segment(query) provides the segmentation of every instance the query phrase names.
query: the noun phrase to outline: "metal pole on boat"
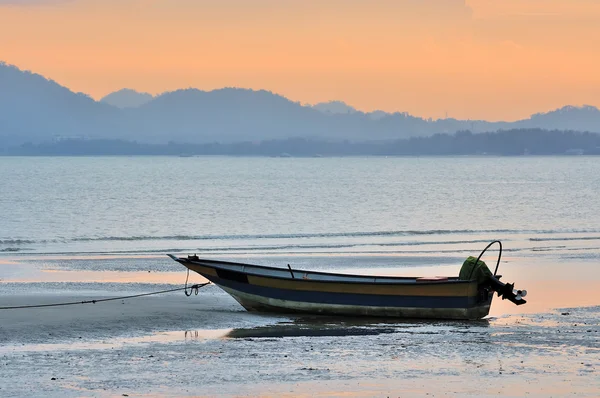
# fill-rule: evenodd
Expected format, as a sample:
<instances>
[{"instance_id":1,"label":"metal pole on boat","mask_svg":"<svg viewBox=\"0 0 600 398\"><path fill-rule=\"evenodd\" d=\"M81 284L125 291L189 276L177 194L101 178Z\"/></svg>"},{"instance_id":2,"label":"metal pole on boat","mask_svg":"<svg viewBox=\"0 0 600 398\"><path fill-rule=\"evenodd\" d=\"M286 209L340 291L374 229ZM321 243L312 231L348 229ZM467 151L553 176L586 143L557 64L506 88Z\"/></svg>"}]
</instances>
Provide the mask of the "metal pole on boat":
<instances>
[{"instance_id":1,"label":"metal pole on boat","mask_svg":"<svg viewBox=\"0 0 600 398\"><path fill-rule=\"evenodd\" d=\"M295 280L295 276L294 275L291 267L290 264L287 264L287 266L289 270L293 280L294 278Z\"/></svg>"},{"instance_id":2,"label":"metal pole on boat","mask_svg":"<svg viewBox=\"0 0 600 398\"><path fill-rule=\"evenodd\" d=\"M499 250L496 267L493 275L496 276L500 262L502 254L502 244L499 240L495 240L488 244L480 254L477 258L475 265L477 265L479 261L485 252L493 245L497 243L499 246ZM472 274L472 270L471 275L472 277ZM472 269L474 270L475 268Z\"/></svg>"}]
</instances>

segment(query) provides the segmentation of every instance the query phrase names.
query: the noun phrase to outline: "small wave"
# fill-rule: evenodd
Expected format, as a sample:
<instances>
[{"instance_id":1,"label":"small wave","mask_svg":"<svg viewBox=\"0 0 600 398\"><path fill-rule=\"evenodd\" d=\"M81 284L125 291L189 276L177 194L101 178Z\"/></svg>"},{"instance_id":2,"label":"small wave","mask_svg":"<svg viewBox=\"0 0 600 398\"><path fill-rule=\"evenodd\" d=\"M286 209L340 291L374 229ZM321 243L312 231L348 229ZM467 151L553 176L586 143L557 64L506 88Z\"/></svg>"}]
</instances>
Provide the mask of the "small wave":
<instances>
[{"instance_id":1,"label":"small wave","mask_svg":"<svg viewBox=\"0 0 600 398\"><path fill-rule=\"evenodd\" d=\"M159 236L151 235L123 236L101 236L47 239L4 238L0 239L0 244L9 246L29 244L84 242L123 241L161 241L165 240L180 241L192 241L221 240L229 241L236 240L287 239L334 238L386 237L399 237L449 235L505 234L509 235L520 234L548 235L553 234L588 233L600 233L600 229L573 229L529 230L507 229L437 229L433 230L409 230L375 231L335 232L309 233L271 234L242 234L236 235L232 234L212 235L163 235ZM557 240L587 240L600 239L600 237L569 237L563 238L555 237L528 238L532 241Z\"/></svg>"},{"instance_id":2,"label":"small wave","mask_svg":"<svg viewBox=\"0 0 600 398\"><path fill-rule=\"evenodd\" d=\"M236 246L230 247L197 248L200 251L210 252L243 251L280 250L301 249L340 249L364 247L378 247L376 246L387 247L418 246L426 245L431 246L440 245L467 244L488 242L488 240L461 240L459 241L418 242L379 243L335 244L299 244L277 245Z\"/></svg>"},{"instance_id":3,"label":"small wave","mask_svg":"<svg viewBox=\"0 0 600 398\"><path fill-rule=\"evenodd\" d=\"M65 243L71 240L62 238L60 239L41 239L35 240L31 239L11 238L4 239L0 239L0 245L21 245L25 244L56 243Z\"/></svg>"},{"instance_id":4,"label":"small wave","mask_svg":"<svg viewBox=\"0 0 600 398\"><path fill-rule=\"evenodd\" d=\"M537 242L554 241L581 241L596 240L600 240L600 236L585 236L581 237L559 237L537 238L531 238L528 240Z\"/></svg>"},{"instance_id":5,"label":"small wave","mask_svg":"<svg viewBox=\"0 0 600 398\"><path fill-rule=\"evenodd\" d=\"M156 236L150 235L128 236L77 237L68 239L43 239L39 240L21 239L0 239L0 244L11 244L16 245L23 244L46 243L89 242L116 241L159 241L164 240L187 241L218 240L249 240L272 239L292 239L315 238L325 238L380 237L432 235L467 234L488 233L519 233L523 231L508 230L400 230L395 231L350 232L279 234L251 234L229 235L168 235Z\"/></svg>"},{"instance_id":6,"label":"small wave","mask_svg":"<svg viewBox=\"0 0 600 398\"><path fill-rule=\"evenodd\" d=\"M9 248L0 249L0 252L18 252L26 249L21 248L18 248L8 247Z\"/></svg>"},{"instance_id":7,"label":"small wave","mask_svg":"<svg viewBox=\"0 0 600 398\"><path fill-rule=\"evenodd\" d=\"M418 231L406 230L404 231L384 231L362 232L305 233L291 234L253 234L231 235L190 235L140 236L120 237L116 236L106 237L89 237L73 238L72 241L118 241L171 240L187 241L204 240L247 240L270 239L291 239L314 238L347 237L367 237L400 236L433 235L455 234L496 233L511 232L507 230L434 230Z\"/></svg>"},{"instance_id":8,"label":"small wave","mask_svg":"<svg viewBox=\"0 0 600 398\"><path fill-rule=\"evenodd\" d=\"M32 244L42 242L40 241L31 240L23 239L2 239L1 241L0 239L0 244L5 245L13 245L28 244Z\"/></svg>"},{"instance_id":9,"label":"small wave","mask_svg":"<svg viewBox=\"0 0 600 398\"><path fill-rule=\"evenodd\" d=\"M149 253L175 253L179 252L234 253L238 253L269 252L273 253L294 250L310 250L323 249L333 253L330 249L344 249L366 247L406 247L428 245L426 246L464 244L485 243L490 242L487 240L459 240L455 241L417 242L382 243L330 244L295 244L273 245L237 246L212 247L194 248L174 248L152 249L122 250L113 250L98 252L46 252L37 254L122 254ZM347 253L362 253L359 251L353 251ZM384 250L380 252L386 253ZM393 253L393 251L388 252Z\"/></svg>"},{"instance_id":10,"label":"small wave","mask_svg":"<svg viewBox=\"0 0 600 398\"><path fill-rule=\"evenodd\" d=\"M182 241L205 240L234 240L267 239L290 239L313 238L330 238L375 237L414 236L437 235L450 235L463 234L467 235L480 234L545 234L568 233L589 233L596 232L600 233L600 230L526 230L504 229L465 229L449 230L437 229L435 230L396 230L392 231L344 232L305 233L285 234L250 234L230 235L226 234L222 235L180 235L148 236L144 235L136 236L81 237L70 239L73 241L113 241L176 240Z\"/></svg>"}]
</instances>

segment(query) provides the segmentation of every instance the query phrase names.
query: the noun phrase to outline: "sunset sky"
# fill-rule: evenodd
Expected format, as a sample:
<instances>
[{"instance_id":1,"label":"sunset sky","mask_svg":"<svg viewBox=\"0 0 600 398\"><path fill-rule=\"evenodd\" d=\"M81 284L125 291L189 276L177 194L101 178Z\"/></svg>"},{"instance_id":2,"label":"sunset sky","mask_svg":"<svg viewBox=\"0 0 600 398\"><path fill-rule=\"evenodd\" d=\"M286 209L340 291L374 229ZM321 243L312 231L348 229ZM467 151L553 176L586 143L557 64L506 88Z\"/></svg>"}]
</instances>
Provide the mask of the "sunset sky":
<instances>
[{"instance_id":1,"label":"sunset sky","mask_svg":"<svg viewBox=\"0 0 600 398\"><path fill-rule=\"evenodd\" d=\"M0 60L42 74L75 91L85 92L97 99L113 91L126 87L155 94L180 88L194 87L205 90L231 86L270 90L302 103L342 100L362 110L406 111L419 116L436 118L446 116L467 119L514 120L569 104L600 106L600 0L588 0L213 0L0 0Z\"/></svg>"}]
</instances>

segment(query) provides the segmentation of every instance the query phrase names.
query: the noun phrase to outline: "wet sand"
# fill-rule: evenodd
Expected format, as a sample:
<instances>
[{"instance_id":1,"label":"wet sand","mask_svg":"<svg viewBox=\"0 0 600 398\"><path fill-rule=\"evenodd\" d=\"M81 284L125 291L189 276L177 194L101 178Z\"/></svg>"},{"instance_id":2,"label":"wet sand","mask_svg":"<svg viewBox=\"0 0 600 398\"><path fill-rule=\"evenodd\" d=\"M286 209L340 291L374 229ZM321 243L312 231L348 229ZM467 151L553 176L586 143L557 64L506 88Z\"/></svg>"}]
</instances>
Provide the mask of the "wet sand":
<instances>
[{"instance_id":1,"label":"wet sand","mask_svg":"<svg viewBox=\"0 0 600 398\"><path fill-rule=\"evenodd\" d=\"M600 304L598 272L594 263L570 264L568 278L556 270L561 264L538 264L517 259L502 265L506 280L528 289L529 304L519 307L495 298L490 318L474 322L433 322L249 314L216 286L207 286L196 296L187 297L181 292L121 301L63 307L0 311L0 396L235 396L497 396L597 396L600 389ZM181 286L186 274L150 264L148 270L126 271L111 259L104 265L105 271L86 269L87 263L66 266L50 262L37 263L15 259L12 264L0 264L0 306L77 301L147 292ZM448 273L449 266L404 270L408 272ZM192 283L203 281L196 275Z\"/></svg>"}]
</instances>

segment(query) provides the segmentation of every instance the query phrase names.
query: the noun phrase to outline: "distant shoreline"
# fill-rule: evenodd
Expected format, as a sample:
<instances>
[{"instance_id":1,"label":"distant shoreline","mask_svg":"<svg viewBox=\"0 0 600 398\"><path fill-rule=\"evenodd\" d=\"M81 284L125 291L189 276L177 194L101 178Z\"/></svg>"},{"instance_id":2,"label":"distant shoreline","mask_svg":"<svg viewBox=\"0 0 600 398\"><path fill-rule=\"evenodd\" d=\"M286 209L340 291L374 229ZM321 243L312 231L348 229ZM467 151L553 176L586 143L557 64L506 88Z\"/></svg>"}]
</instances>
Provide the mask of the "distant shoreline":
<instances>
[{"instance_id":1,"label":"distant shoreline","mask_svg":"<svg viewBox=\"0 0 600 398\"><path fill-rule=\"evenodd\" d=\"M204 156L302 157L394 156L555 156L600 155L600 133L535 129L517 129L475 134L468 131L462 131L455 134L437 134L427 137L413 137L405 139L387 140L355 141L344 140L338 141L298 138L275 140L200 143L183 143L171 142L164 144L154 144L112 139L75 139L71 138L39 143L28 143L16 146L0 148L0 156L177 156L181 157Z\"/></svg>"}]
</instances>

